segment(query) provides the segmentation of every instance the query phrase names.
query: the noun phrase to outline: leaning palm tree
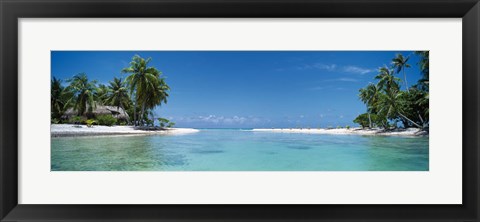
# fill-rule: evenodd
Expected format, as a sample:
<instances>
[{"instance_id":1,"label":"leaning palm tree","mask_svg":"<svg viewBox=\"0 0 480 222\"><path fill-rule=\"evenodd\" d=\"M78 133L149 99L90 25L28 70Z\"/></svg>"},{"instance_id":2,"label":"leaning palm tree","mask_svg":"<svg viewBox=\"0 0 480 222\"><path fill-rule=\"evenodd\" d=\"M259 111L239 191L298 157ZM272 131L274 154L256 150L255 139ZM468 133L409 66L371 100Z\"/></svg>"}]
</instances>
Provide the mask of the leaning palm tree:
<instances>
[{"instance_id":1,"label":"leaning palm tree","mask_svg":"<svg viewBox=\"0 0 480 222\"><path fill-rule=\"evenodd\" d=\"M87 76L84 72L76 75L70 79L66 81L71 84L66 88L73 93L73 98L75 98L74 108L79 116L83 115L87 111L91 113L95 104L95 99L94 101L96 89L96 81L89 81ZM88 111L87 109L88 106Z\"/></svg>"},{"instance_id":2,"label":"leaning palm tree","mask_svg":"<svg viewBox=\"0 0 480 222\"><path fill-rule=\"evenodd\" d=\"M116 106L118 112L119 108L122 108L125 112L125 107L127 107L129 103L130 98L128 94L128 90L125 86L125 83L121 80L123 79L115 78L114 77L113 81L110 81L108 86L109 92L105 100L106 104Z\"/></svg>"},{"instance_id":3,"label":"leaning palm tree","mask_svg":"<svg viewBox=\"0 0 480 222\"><path fill-rule=\"evenodd\" d=\"M401 98L403 92L400 91L398 81L399 83L400 79L394 76L393 71L385 67L379 68L379 74L375 78L379 80L377 85L379 89L383 91L380 95L377 106L378 112L387 119L394 119L399 116L407 121L420 128L422 127L404 115L399 102L399 98Z\"/></svg>"},{"instance_id":4,"label":"leaning palm tree","mask_svg":"<svg viewBox=\"0 0 480 222\"><path fill-rule=\"evenodd\" d=\"M380 110L379 108L379 113L382 113L382 116L384 116L388 119L394 119L398 117L399 117L405 120L418 127L419 128L423 128L423 127L406 116L403 111L402 107L398 102L405 92L400 91L397 89L386 92L385 94L381 94L381 96L379 104Z\"/></svg>"},{"instance_id":5,"label":"leaning palm tree","mask_svg":"<svg viewBox=\"0 0 480 222\"><path fill-rule=\"evenodd\" d=\"M405 72L405 69L410 67L409 63L408 65L407 63L409 59L409 57L405 57L401 54L397 54L395 58L392 59L392 63L394 68L396 69L396 73L399 74L397 73L403 72L404 78L405 83L406 91L409 91L407 80Z\"/></svg>"},{"instance_id":6,"label":"leaning palm tree","mask_svg":"<svg viewBox=\"0 0 480 222\"><path fill-rule=\"evenodd\" d=\"M137 55L135 55L130 63L130 67L124 68L121 73L131 74L124 80L128 85L130 89L130 93L134 99L134 125L137 126L137 118L136 111L138 105L141 105L141 114L142 120L146 104L146 102L150 96L151 92L154 91L155 86L160 83L158 79L161 74L155 67L148 67L148 64L151 60L151 58L145 59Z\"/></svg>"}]
</instances>

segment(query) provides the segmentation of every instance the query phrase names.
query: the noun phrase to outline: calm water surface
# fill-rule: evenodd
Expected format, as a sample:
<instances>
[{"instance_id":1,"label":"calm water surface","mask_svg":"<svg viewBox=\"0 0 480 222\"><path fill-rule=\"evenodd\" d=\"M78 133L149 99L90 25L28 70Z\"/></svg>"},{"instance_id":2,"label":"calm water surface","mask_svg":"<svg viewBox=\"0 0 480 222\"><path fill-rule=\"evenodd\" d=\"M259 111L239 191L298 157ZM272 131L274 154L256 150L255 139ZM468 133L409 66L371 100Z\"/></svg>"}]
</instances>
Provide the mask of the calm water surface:
<instances>
[{"instance_id":1,"label":"calm water surface","mask_svg":"<svg viewBox=\"0 0 480 222\"><path fill-rule=\"evenodd\" d=\"M421 137L417 138L407 137L340 135L298 134L260 132L256 132L245 130L223 130L207 129L193 134L169 136L132 136L76 137L51 138L51 170L56 171L425 171L429 169L429 160L428 137Z\"/></svg>"}]
</instances>

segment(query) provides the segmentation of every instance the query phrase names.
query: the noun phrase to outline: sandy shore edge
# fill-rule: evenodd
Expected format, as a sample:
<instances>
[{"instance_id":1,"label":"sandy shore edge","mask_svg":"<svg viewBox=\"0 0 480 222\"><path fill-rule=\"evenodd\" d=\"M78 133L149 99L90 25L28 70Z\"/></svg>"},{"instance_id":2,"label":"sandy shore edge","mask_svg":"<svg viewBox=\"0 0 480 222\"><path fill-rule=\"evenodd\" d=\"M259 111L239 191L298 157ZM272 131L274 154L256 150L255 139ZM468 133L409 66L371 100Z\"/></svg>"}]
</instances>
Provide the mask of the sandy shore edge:
<instances>
[{"instance_id":1,"label":"sandy shore edge","mask_svg":"<svg viewBox=\"0 0 480 222\"><path fill-rule=\"evenodd\" d=\"M415 128L399 129L390 131L386 131L381 129L370 129L352 128L348 129L344 128L340 129L296 129L285 128L281 129L254 129L251 131L264 132L287 133L297 133L316 134L320 134L343 135L370 135L393 136L428 136L428 132Z\"/></svg>"},{"instance_id":2,"label":"sandy shore edge","mask_svg":"<svg viewBox=\"0 0 480 222\"><path fill-rule=\"evenodd\" d=\"M97 136L120 135L177 135L194 133L199 132L199 130L190 128L169 128L162 130L151 130L153 131L135 129L133 126L98 126L88 127L85 125L61 124L51 124L51 137L59 137L82 136Z\"/></svg>"}]
</instances>

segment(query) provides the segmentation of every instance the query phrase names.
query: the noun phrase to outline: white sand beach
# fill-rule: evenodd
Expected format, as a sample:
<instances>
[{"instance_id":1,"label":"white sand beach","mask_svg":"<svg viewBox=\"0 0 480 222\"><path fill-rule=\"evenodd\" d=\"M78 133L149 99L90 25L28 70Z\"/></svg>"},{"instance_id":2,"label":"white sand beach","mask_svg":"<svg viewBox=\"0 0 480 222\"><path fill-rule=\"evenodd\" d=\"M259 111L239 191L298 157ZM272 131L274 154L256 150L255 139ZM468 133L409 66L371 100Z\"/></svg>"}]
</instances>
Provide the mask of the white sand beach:
<instances>
[{"instance_id":1,"label":"white sand beach","mask_svg":"<svg viewBox=\"0 0 480 222\"><path fill-rule=\"evenodd\" d=\"M86 125L60 124L51 124L51 137L77 136L89 136L112 135L174 135L194 133L199 132L199 130L190 128L168 128L160 130L144 130L136 129L132 126L100 126L96 125L91 127L87 127Z\"/></svg>"},{"instance_id":2,"label":"white sand beach","mask_svg":"<svg viewBox=\"0 0 480 222\"><path fill-rule=\"evenodd\" d=\"M285 128L281 129L275 128L273 129L253 129L253 131L264 132L287 133L297 133L318 134L322 134L345 135L371 135L394 136L423 136L428 135L428 132L420 130L416 128L398 129L396 130L386 131L382 129L370 129L352 128L348 129L344 128L336 129L309 129L305 128L301 129L291 128Z\"/></svg>"}]
</instances>

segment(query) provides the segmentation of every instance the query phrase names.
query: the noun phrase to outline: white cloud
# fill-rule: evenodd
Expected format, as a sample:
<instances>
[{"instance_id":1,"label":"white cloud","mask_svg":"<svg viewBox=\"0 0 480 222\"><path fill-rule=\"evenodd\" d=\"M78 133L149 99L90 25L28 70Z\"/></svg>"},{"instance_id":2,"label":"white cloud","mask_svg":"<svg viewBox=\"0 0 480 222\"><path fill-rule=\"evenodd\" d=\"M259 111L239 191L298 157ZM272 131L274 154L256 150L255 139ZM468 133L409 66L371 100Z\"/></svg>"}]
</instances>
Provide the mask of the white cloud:
<instances>
[{"instance_id":1,"label":"white cloud","mask_svg":"<svg viewBox=\"0 0 480 222\"><path fill-rule=\"evenodd\" d=\"M335 64L314 63L312 64L307 64L296 68L299 70L307 70L312 69L325 70L330 72L337 71L341 71L347 73L359 74L362 75L373 72L376 70L374 69L365 68L361 67L352 65L343 66L339 66Z\"/></svg>"},{"instance_id":2,"label":"white cloud","mask_svg":"<svg viewBox=\"0 0 480 222\"><path fill-rule=\"evenodd\" d=\"M337 79L338 81L351 82L358 82L358 80L357 79L349 78L341 78Z\"/></svg>"},{"instance_id":3,"label":"white cloud","mask_svg":"<svg viewBox=\"0 0 480 222\"><path fill-rule=\"evenodd\" d=\"M334 71L337 67L337 65L335 64L327 64L319 63L316 63L312 64L308 64L297 68L300 70L313 69L325 70L330 71Z\"/></svg>"},{"instance_id":4,"label":"white cloud","mask_svg":"<svg viewBox=\"0 0 480 222\"><path fill-rule=\"evenodd\" d=\"M341 78L331 79L323 80L326 82L358 82L358 80L353 78L347 78L343 77Z\"/></svg>"},{"instance_id":5,"label":"white cloud","mask_svg":"<svg viewBox=\"0 0 480 222\"><path fill-rule=\"evenodd\" d=\"M345 72L357 74L359 74L363 75L374 71L374 69L369 69L356 66L346 66L341 69Z\"/></svg>"}]
</instances>

